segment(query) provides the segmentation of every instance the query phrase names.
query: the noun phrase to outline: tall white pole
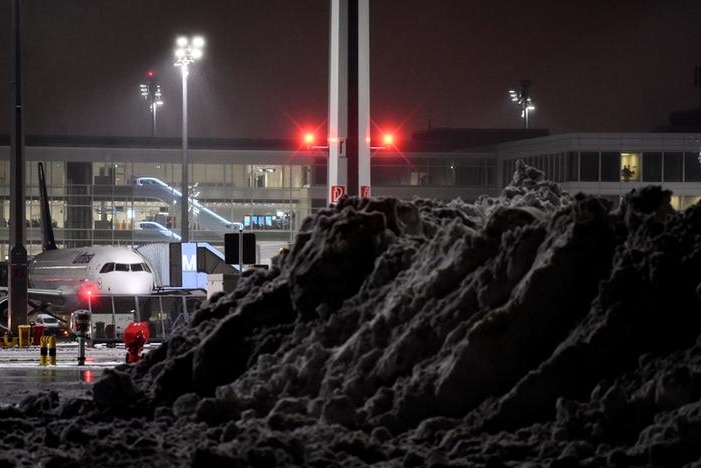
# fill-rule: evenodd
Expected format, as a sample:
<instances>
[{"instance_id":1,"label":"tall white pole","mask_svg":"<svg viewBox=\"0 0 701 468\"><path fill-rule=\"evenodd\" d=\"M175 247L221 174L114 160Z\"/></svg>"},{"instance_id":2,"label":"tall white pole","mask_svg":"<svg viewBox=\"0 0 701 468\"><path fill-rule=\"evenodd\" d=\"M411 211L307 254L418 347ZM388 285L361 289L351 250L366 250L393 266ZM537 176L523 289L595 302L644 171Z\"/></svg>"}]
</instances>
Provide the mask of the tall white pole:
<instances>
[{"instance_id":1,"label":"tall white pole","mask_svg":"<svg viewBox=\"0 0 701 468\"><path fill-rule=\"evenodd\" d=\"M336 203L340 195L345 194L366 197L370 196L370 121L369 36L369 0L331 0L329 82L329 122L328 145L329 150L327 203L331 204Z\"/></svg>"},{"instance_id":2,"label":"tall white pole","mask_svg":"<svg viewBox=\"0 0 701 468\"><path fill-rule=\"evenodd\" d=\"M330 36L329 85L328 142L329 151L328 166L327 204L334 203L339 190L346 191L347 181L347 161L346 157L348 76L347 70L348 28L348 0L331 0Z\"/></svg>"},{"instance_id":3,"label":"tall white pole","mask_svg":"<svg viewBox=\"0 0 701 468\"><path fill-rule=\"evenodd\" d=\"M370 110L370 66L369 62L370 48L369 19L369 0L358 0L358 6L358 186L358 196L362 198L371 197L371 173Z\"/></svg>"},{"instance_id":4,"label":"tall white pole","mask_svg":"<svg viewBox=\"0 0 701 468\"><path fill-rule=\"evenodd\" d=\"M528 104L527 101L524 105L524 123L525 129L529 129L529 113Z\"/></svg>"},{"instance_id":5,"label":"tall white pole","mask_svg":"<svg viewBox=\"0 0 701 468\"><path fill-rule=\"evenodd\" d=\"M153 99L152 100L152 129L152 136L155 137L156 135L156 124L157 118L156 120L157 112L157 106L155 98Z\"/></svg>"},{"instance_id":6,"label":"tall white pole","mask_svg":"<svg viewBox=\"0 0 701 468\"><path fill-rule=\"evenodd\" d=\"M188 202L188 187L189 183L188 178L188 127L187 112L187 80L189 71L187 63L181 66L182 78L182 94L183 98L182 109L182 180L181 203L181 239L183 243L189 243Z\"/></svg>"}]
</instances>

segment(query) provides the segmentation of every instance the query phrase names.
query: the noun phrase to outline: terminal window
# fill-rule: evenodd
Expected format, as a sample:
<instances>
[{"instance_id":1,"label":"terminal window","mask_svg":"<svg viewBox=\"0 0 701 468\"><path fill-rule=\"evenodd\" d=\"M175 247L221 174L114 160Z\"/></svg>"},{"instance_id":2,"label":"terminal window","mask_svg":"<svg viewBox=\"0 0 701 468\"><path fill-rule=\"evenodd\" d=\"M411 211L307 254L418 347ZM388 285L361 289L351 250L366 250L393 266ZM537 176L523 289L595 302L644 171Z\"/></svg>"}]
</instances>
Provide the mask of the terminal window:
<instances>
[{"instance_id":1,"label":"terminal window","mask_svg":"<svg viewBox=\"0 0 701 468\"><path fill-rule=\"evenodd\" d=\"M643 173L642 175L645 182L662 182L662 152L643 152L642 169Z\"/></svg>"},{"instance_id":2,"label":"terminal window","mask_svg":"<svg viewBox=\"0 0 701 468\"><path fill-rule=\"evenodd\" d=\"M637 181L641 180L641 153L631 153L621 152L620 173L620 180L624 182Z\"/></svg>"}]
</instances>

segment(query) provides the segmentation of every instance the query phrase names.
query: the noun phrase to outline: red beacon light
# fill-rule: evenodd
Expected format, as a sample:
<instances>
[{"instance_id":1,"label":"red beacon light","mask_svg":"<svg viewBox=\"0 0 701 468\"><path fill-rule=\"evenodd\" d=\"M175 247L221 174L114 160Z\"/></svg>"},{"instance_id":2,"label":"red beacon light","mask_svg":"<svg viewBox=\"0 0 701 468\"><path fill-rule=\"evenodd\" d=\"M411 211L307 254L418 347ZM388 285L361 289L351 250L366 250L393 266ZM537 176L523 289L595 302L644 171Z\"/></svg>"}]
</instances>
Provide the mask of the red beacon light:
<instances>
[{"instance_id":1,"label":"red beacon light","mask_svg":"<svg viewBox=\"0 0 701 468\"><path fill-rule=\"evenodd\" d=\"M155 74L152 70L148 70L146 74L148 78L152 78L156 75Z\"/></svg>"},{"instance_id":2,"label":"red beacon light","mask_svg":"<svg viewBox=\"0 0 701 468\"><path fill-rule=\"evenodd\" d=\"M377 146L369 146L373 150L386 150L395 145L395 139L393 134L389 133L384 133L381 137L381 145Z\"/></svg>"},{"instance_id":3,"label":"red beacon light","mask_svg":"<svg viewBox=\"0 0 701 468\"><path fill-rule=\"evenodd\" d=\"M308 150L328 150L328 146L316 144L316 135L312 133L304 133L303 139L304 147Z\"/></svg>"},{"instance_id":4,"label":"red beacon light","mask_svg":"<svg viewBox=\"0 0 701 468\"><path fill-rule=\"evenodd\" d=\"M82 302L86 304L90 304L93 298L97 297L97 292L95 288L92 284L85 284L80 287L78 294Z\"/></svg>"},{"instance_id":5,"label":"red beacon light","mask_svg":"<svg viewBox=\"0 0 701 468\"><path fill-rule=\"evenodd\" d=\"M311 147L315 142L315 136L311 133L308 133L304 134L303 140L306 146Z\"/></svg>"}]
</instances>

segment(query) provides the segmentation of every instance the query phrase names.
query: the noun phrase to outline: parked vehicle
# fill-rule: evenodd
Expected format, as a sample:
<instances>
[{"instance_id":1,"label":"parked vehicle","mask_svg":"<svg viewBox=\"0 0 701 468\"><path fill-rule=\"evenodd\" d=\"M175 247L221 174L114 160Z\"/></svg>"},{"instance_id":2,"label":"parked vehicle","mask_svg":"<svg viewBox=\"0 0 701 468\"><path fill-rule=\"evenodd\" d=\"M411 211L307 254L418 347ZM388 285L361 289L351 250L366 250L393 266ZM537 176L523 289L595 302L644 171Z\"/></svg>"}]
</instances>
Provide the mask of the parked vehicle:
<instances>
[{"instance_id":1,"label":"parked vehicle","mask_svg":"<svg viewBox=\"0 0 701 468\"><path fill-rule=\"evenodd\" d=\"M44 335L61 336L61 322L56 318L48 314L38 314L34 322L36 325L40 325L44 326Z\"/></svg>"}]
</instances>

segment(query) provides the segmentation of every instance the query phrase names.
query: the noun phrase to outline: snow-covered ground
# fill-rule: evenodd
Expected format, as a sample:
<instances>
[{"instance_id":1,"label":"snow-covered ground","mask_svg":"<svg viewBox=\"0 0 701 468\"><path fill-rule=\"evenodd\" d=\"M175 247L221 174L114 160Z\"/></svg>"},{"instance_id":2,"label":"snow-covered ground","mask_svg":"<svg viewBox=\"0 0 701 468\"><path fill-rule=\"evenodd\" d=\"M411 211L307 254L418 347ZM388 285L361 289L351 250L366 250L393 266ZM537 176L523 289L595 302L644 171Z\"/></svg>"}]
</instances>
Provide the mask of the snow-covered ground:
<instances>
[{"instance_id":1,"label":"snow-covered ground","mask_svg":"<svg viewBox=\"0 0 701 468\"><path fill-rule=\"evenodd\" d=\"M85 362L82 366L78 364L79 348L78 343L57 343L56 365L41 366L39 362L40 353L39 346L0 348L0 405L16 404L29 394L39 391L56 390L62 398L83 397L88 396L93 382L102 375L103 370L123 364L125 359L125 350L123 345L112 348L99 344L94 347L87 347L85 351ZM144 351L146 353L159 345L147 345Z\"/></svg>"}]
</instances>

